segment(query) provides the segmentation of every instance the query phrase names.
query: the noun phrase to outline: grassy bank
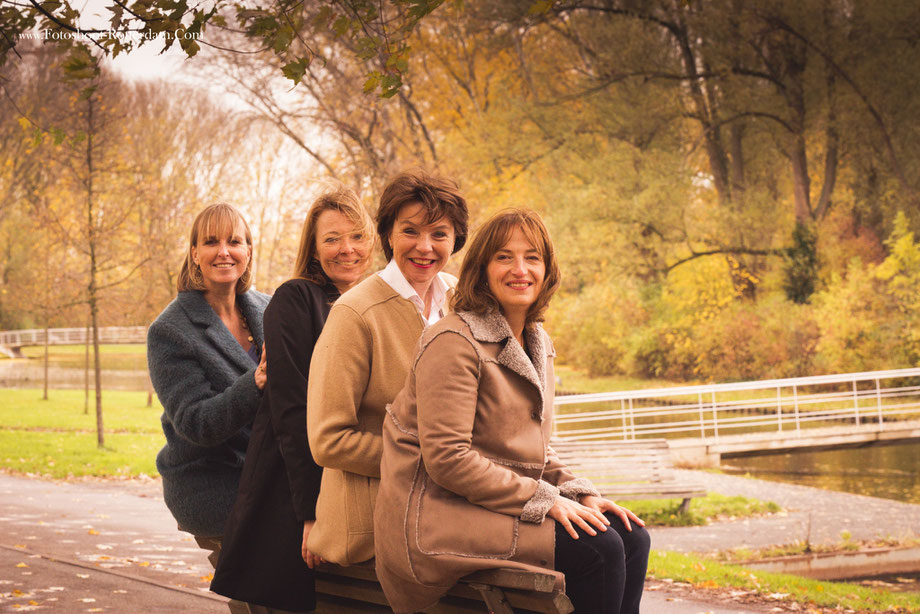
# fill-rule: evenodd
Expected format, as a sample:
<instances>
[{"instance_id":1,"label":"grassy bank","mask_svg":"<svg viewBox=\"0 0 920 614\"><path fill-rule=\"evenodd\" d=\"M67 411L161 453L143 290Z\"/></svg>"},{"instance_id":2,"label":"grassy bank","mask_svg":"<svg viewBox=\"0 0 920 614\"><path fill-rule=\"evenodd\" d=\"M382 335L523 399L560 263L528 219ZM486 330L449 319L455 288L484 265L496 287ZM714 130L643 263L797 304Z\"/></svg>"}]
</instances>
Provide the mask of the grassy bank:
<instances>
[{"instance_id":1,"label":"grassy bank","mask_svg":"<svg viewBox=\"0 0 920 614\"><path fill-rule=\"evenodd\" d=\"M847 583L812 580L790 575L750 570L692 556L670 552L652 551L649 562L649 575L656 578L688 583L698 588L715 590L727 588L754 591L768 599L791 601L804 605L862 612L889 612L920 613L920 594L889 592Z\"/></svg>"},{"instance_id":2,"label":"grassy bank","mask_svg":"<svg viewBox=\"0 0 920 614\"><path fill-rule=\"evenodd\" d=\"M765 502L740 496L728 496L717 493L709 493L704 497L692 499L690 509L684 513L679 510L681 499L625 501L620 502L644 520L648 526L697 526L720 520L730 520L780 512L782 507L772 502Z\"/></svg>"},{"instance_id":3,"label":"grassy bank","mask_svg":"<svg viewBox=\"0 0 920 614\"><path fill-rule=\"evenodd\" d=\"M642 379L624 376L606 376L590 377L582 371L563 364L555 364L555 374L559 380L557 387L562 393L589 393L623 391L681 386L690 384L680 382L675 382L667 380L649 379Z\"/></svg>"},{"instance_id":4,"label":"grassy bank","mask_svg":"<svg viewBox=\"0 0 920 614\"><path fill-rule=\"evenodd\" d=\"M100 360L102 368L106 370L132 370L143 371L147 369L145 344L102 344L100 348ZM49 363L55 366L71 368L85 368L86 347L82 345L49 346ZM44 359L44 346L26 346L21 351L32 364L39 363ZM89 363L93 363L92 347L90 349ZM0 359L9 360L5 355L0 355Z\"/></svg>"}]
</instances>

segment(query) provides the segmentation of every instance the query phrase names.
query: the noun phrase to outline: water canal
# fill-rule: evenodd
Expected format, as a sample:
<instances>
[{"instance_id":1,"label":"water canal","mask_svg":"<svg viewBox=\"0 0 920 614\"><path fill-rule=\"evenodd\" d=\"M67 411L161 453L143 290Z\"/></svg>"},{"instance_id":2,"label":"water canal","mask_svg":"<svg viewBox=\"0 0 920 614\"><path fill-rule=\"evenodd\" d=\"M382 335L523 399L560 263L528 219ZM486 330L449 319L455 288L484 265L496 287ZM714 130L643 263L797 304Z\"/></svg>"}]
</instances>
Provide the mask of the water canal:
<instances>
[{"instance_id":1,"label":"water canal","mask_svg":"<svg viewBox=\"0 0 920 614\"><path fill-rule=\"evenodd\" d=\"M724 471L736 474L746 474L763 479L780 481L913 503L920 504L920 443L903 444L808 452L800 452L777 455L724 459L721 466Z\"/></svg>"}]
</instances>

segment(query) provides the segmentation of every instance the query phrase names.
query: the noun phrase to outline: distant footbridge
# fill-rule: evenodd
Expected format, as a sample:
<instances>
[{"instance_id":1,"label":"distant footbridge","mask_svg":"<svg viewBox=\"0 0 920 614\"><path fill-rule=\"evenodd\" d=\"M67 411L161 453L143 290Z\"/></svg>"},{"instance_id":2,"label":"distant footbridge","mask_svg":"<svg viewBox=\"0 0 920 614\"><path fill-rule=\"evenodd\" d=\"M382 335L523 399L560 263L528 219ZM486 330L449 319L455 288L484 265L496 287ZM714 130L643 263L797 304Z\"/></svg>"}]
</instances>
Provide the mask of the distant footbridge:
<instances>
[{"instance_id":1,"label":"distant footbridge","mask_svg":"<svg viewBox=\"0 0 920 614\"><path fill-rule=\"evenodd\" d=\"M0 352L12 358L23 358L22 348L30 346L45 346L47 337L47 345L77 345L87 343L87 333L91 337L91 328L73 328L29 329L22 330L0 331ZM146 343L147 326L131 326L127 327L102 327L98 329L100 343L111 344L141 344Z\"/></svg>"},{"instance_id":2,"label":"distant footbridge","mask_svg":"<svg viewBox=\"0 0 920 614\"><path fill-rule=\"evenodd\" d=\"M660 437L667 437L675 463L691 466L717 466L722 458L782 453L800 450L819 450L913 441L920 441L920 368L745 382L665 388L635 391L557 396L556 428L558 436L581 440L615 440Z\"/></svg>"}]
</instances>

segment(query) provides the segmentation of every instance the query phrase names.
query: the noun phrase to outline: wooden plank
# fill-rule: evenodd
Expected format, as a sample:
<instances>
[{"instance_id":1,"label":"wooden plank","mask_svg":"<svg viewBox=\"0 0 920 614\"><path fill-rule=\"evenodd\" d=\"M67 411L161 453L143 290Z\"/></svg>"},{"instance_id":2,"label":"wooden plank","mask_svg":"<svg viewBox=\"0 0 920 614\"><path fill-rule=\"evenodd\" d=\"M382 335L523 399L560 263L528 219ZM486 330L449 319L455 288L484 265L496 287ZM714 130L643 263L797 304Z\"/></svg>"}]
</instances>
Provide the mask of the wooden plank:
<instances>
[{"instance_id":1,"label":"wooden plank","mask_svg":"<svg viewBox=\"0 0 920 614\"><path fill-rule=\"evenodd\" d=\"M488 612L483 602L484 596L474 586L493 586L500 589L502 598L508 603L515 613L528 612L566 614L573 609L567 597L555 588L555 577L551 574L509 569L496 569L477 572L463 579L453 588L439 606L429 610L429 614L461 614L467 612ZM372 562L345 567L324 563L317 572L316 579L317 592L335 599L344 599L379 606L387 606L385 596L377 581ZM498 593L490 593L490 597L498 597Z\"/></svg>"},{"instance_id":2,"label":"wooden plank","mask_svg":"<svg viewBox=\"0 0 920 614\"><path fill-rule=\"evenodd\" d=\"M487 584L500 587L534 591L542 593L551 593L555 587L555 576L547 573L530 572L516 569L492 569L478 571L461 579L461 583L476 583Z\"/></svg>"},{"instance_id":3,"label":"wooden plank","mask_svg":"<svg viewBox=\"0 0 920 614\"><path fill-rule=\"evenodd\" d=\"M665 439L601 441L554 440L550 443L563 462L567 464L575 474L591 480L601 493L612 498L626 500L657 498L679 498L684 500L682 506L686 506L691 498L705 495L705 490L701 485L683 482L677 479L670 456L670 447Z\"/></svg>"}]
</instances>

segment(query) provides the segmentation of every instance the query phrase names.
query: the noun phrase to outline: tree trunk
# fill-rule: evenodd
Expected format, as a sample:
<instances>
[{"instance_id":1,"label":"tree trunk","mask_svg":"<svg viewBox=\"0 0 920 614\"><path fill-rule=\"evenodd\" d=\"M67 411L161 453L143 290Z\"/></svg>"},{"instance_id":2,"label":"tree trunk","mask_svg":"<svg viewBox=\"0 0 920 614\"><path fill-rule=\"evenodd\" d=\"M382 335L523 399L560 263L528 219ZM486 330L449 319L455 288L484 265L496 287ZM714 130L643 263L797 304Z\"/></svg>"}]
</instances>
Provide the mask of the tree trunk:
<instances>
[{"instance_id":1,"label":"tree trunk","mask_svg":"<svg viewBox=\"0 0 920 614\"><path fill-rule=\"evenodd\" d=\"M84 414L88 414L89 394L89 367L90 363L89 358L89 353L91 334L91 318L88 317L86 326L85 345L85 353L84 366L85 370L84 377Z\"/></svg>"},{"instance_id":2,"label":"tree trunk","mask_svg":"<svg viewBox=\"0 0 920 614\"><path fill-rule=\"evenodd\" d=\"M46 320L44 346L44 371L43 394L43 400L48 400L49 366L49 335L50 333L48 325Z\"/></svg>"},{"instance_id":3,"label":"tree trunk","mask_svg":"<svg viewBox=\"0 0 920 614\"><path fill-rule=\"evenodd\" d=\"M102 407L101 371L98 326L98 301L96 252L97 235L94 214L93 174L94 170L93 162L94 110L94 99L92 95L87 99L87 122L86 159L87 179L86 183L87 195L87 241L89 250L90 262L88 294L88 302L93 335L95 394L96 398L97 443L99 448L104 447L104 433Z\"/></svg>"},{"instance_id":4,"label":"tree trunk","mask_svg":"<svg viewBox=\"0 0 920 614\"><path fill-rule=\"evenodd\" d=\"M90 306L93 324L92 328L93 336L96 409L97 435L97 444L99 448L104 447L104 435L102 405L101 370L98 325L98 311L97 300L95 296L95 263L93 263L90 284Z\"/></svg>"}]
</instances>

